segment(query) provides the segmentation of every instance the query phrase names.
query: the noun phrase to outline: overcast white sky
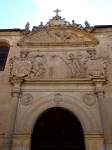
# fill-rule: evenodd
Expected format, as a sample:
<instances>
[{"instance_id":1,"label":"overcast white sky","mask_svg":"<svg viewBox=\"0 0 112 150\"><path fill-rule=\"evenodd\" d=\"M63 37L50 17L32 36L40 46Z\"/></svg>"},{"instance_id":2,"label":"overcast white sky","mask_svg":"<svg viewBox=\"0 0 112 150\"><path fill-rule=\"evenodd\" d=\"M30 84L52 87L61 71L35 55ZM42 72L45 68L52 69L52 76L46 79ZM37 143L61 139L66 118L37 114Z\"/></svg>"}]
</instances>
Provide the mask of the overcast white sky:
<instances>
[{"instance_id":1,"label":"overcast white sky","mask_svg":"<svg viewBox=\"0 0 112 150\"><path fill-rule=\"evenodd\" d=\"M81 24L84 26L84 22L87 20L90 24L91 26L98 25L108 25L112 24L112 0L0 0L0 29L19 28L23 29L24 28L26 23L29 22L30 24L30 28L31 30L33 26L38 26L42 20L43 24L46 24L56 13L52 11L56 10L57 8L62 11L58 14L61 16L66 19L66 21L72 22L72 20L75 20L76 23Z\"/></svg>"}]
</instances>

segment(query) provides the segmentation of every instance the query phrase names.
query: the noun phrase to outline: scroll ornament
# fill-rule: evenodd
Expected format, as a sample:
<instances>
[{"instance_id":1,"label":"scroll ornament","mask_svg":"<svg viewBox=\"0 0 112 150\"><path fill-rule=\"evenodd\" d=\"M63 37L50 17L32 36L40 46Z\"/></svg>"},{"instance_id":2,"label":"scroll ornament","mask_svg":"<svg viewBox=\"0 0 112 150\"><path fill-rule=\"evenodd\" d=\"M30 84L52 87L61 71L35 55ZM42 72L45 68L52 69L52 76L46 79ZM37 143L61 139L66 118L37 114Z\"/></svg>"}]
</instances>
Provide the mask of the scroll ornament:
<instances>
[{"instance_id":1,"label":"scroll ornament","mask_svg":"<svg viewBox=\"0 0 112 150\"><path fill-rule=\"evenodd\" d=\"M32 79L43 78L58 78L58 76L62 78L64 78L66 77L61 76L60 71L59 73L58 68L64 74L63 72L67 72L66 78L82 78L86 78L90 76L93 77L101 77L101 75L105 77L107 77L107 67L110 62L109 56L105 57L96 55L96 50L94 49L88 49L87 51L87 55L80 54L78 55L71 53L67 56L59 55L53 55L53 56L41 54L42 53L37 53L37 54L32 56L28 55L31 53L28 51L21 51L20 56L21 57L17 57L15 56L9 60L10 68L10 78L13 78L14 76L19 78L22 77L27 77ZM55 73L56 75L58 71L58 75L56 77ZM52 63L50 63L50 60L52 60ZM63 69L64 65L65 66L64 71Z\"/></svg>"}]
</instances>

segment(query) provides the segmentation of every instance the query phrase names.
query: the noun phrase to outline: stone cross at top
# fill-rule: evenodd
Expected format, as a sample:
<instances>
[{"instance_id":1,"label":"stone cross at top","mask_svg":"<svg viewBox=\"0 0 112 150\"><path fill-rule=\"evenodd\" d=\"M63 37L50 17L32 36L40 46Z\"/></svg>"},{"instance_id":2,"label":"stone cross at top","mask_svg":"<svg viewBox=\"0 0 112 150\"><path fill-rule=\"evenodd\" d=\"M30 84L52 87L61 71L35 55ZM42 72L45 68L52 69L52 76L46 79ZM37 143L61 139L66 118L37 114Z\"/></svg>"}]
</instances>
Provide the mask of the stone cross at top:
<instances>
[{"instance_id":1,"label":"stone cross at top","mask_svg":"<svg viewBox=\"0 0 112 150\"><path fill-rule=\"evenodd\" d=\"M56 12L56 16L58 16L58 12L61 12L61 10L58 10L58 8L53 12Z\"/></svg>"}]
</instances>

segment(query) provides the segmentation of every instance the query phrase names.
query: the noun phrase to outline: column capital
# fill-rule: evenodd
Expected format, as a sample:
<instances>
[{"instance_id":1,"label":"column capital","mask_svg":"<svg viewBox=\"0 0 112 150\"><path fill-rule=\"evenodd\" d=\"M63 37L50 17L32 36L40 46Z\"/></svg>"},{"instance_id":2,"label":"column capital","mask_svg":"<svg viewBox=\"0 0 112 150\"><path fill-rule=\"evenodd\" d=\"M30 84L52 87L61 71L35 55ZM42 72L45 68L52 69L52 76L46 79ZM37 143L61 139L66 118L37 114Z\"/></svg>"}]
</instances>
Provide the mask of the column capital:
<instances>
[{"instance_id":1,"label":"column capital","mask_svg":"<svg viewBox=\"0 0 112 150\"><path fill-rule=\"evenodd\" d=\"M99 89L95 91L95 93L97 97L102 96L104 97L105 93L105 90L103 89Z\"/></svg>"},{"instance_id":2,"label":"column capital","mask_svg":"<svg viewBox=\"0 0 112 150\"><path fill-rule=\"evenodd\" d=\"M0 149L5 150L10 150L12 145L11 140L12 139L4 139L3 143L2 144L2 148Z\"/></svg>"},{"instance_id":3,"label":"column capital","mask_svg":"<svg viewBox=\"0 0 112 150\"><path fill-rule=\"evenodd\" d=\"M12 82L15 88L20 88L22 83L24 82L24 79L11 79L11 84Z\"/></svg>"},{"instance_id":4,"label":"column capital","mask_svg":"<svg viewBox=\"0 0 112 150\"><path fill-rule=\"evenodd\" d=\"M11 95L14 97L19 97L21 93L20 89L12 89L11 91Z\"/></svg>"}]
</instances>

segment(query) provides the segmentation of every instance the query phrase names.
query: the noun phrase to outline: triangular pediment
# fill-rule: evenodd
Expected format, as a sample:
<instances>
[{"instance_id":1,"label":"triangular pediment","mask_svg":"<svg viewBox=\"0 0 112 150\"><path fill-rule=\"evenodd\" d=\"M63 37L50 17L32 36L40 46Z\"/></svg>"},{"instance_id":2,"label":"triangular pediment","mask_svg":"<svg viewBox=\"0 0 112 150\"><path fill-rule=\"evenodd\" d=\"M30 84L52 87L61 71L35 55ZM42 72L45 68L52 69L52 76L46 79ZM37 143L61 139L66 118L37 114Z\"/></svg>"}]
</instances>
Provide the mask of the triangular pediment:
<instances>
[{"instance_id":1,"label":"triangular pediment","mask_svg":"<svg viewBox=\"0 0 112 150\"><path fill-rule=\"evenodd\" d=\"M61 26L55 27L55 26L53 27L47 27L43 29L40 29L35 32L34 31L29 34L24 36L18 43L20 45L26 45L26 44L31 46L32 44L32 46L36 44L38 45L40 43L46 44L49 43L49 44L56 43L70 43L74 44L73 43L77 45L78 43L78 45L82 45L82 43L85 44L83 43L94 44L91 46L94 46L98 44L99 43L95 36L90 33L91 32L85 31L81 29L70 27L59 27Z\"/></svg>"}]
</instances>

